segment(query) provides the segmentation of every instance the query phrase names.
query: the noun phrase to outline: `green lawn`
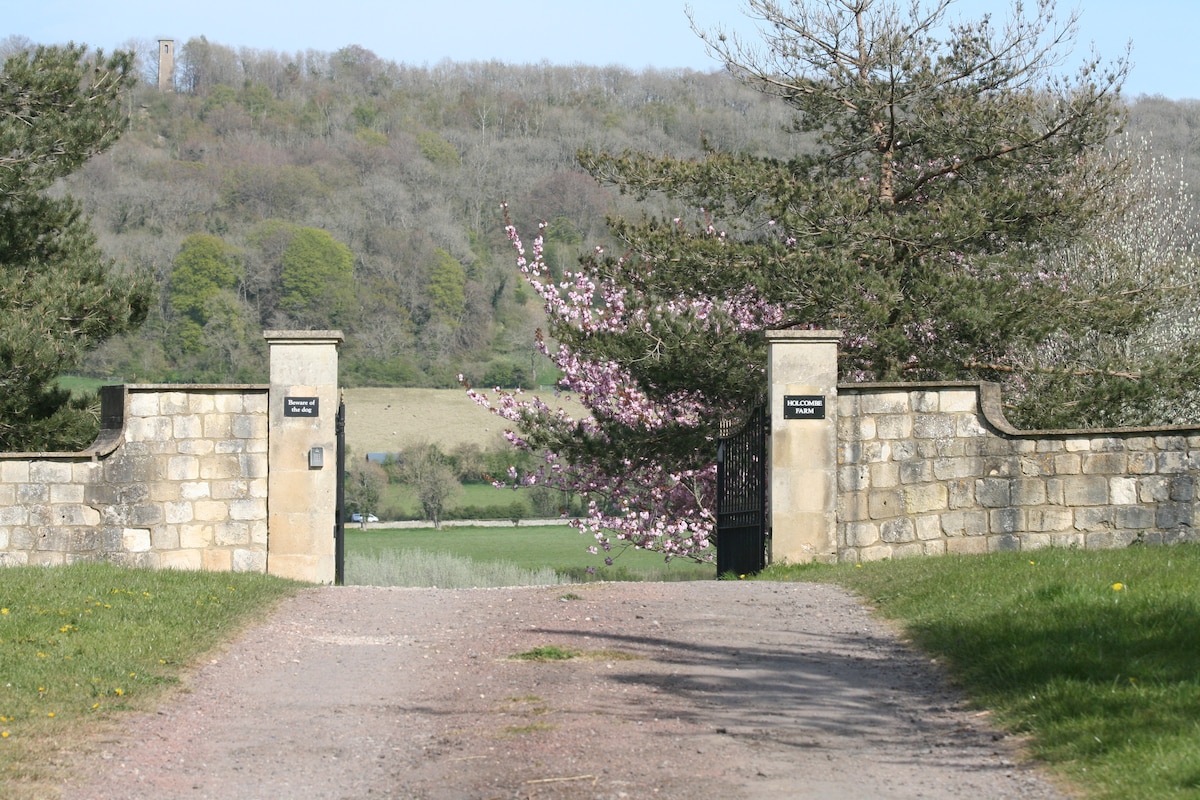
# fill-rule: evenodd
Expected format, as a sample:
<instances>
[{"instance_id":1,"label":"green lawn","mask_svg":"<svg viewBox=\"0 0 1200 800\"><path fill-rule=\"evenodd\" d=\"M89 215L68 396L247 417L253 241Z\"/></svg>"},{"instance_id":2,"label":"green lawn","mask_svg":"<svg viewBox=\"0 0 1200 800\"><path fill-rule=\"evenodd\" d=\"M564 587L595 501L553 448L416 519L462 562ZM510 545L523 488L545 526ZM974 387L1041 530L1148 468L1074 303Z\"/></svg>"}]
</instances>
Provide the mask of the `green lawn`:
<instances>
[{"instance_id":1,"label":"green lawn","mask_svg":"<svg viewBox=\"0 0 1200 800\"><path fill-rule=\"evenodd\" d=\"M1051 550L986 556L921 558L881 563L767 570L762 579L834 581L860 593L886 616L896 619L916 644L945 663L969 696L1005 727L1029 737L1031 750L1094 799L1163 798L1200 798L1200 545L1103 551Z\"/></svg>"},{"instance_id":2,"label":"green lawn","mask_svg":"<svg viewBox=\"0 0 1200 800\"><path fill-rule=\"evenodd\" d=\"M477 527L376 530L362 531L348 526L346 536L347 563L351 564L355 558L388 555L399 556L409 552L442 553L479 563L503 562L528 570L548 568L575 579L651 579L656 580L715 579L715 566L677 560L665 563L662 555L628 547L612 550L613 567L606 566L602 555L593 556L586 551L592 540L565 525L519 527ZM595 568L595 576L587 575L588 568Z\"/></svg>"},{"instance_id":3,"label":"green lawn","mask_svg":"<svg viewBox=\"0 0 1200 800\"><path fill-rule=\"evenodd\" d=\"M124 569L104 564L79 564L63 567L4 567L0 575L0 798L13 799L56 797L54 786L63 780L59 765L71 764L70 750L116 713L152 708L165 689L174 686L196 659L250 623L264 618L281 598L302 588L300 584L260 575Z\"/></svg>"}]
</instances>

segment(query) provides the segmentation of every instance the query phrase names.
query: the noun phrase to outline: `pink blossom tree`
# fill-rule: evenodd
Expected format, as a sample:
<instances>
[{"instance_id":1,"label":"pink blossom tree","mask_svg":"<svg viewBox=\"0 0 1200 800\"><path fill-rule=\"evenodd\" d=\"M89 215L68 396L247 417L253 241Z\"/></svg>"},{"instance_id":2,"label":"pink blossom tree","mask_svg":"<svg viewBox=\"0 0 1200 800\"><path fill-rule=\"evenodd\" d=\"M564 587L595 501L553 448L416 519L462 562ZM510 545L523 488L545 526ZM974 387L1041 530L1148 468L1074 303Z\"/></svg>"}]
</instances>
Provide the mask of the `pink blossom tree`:
<instances>
[{"instance_id":1,"label":"pink blossom tree","mask_svg":"<svg viewBox=\"0 0 1200 800\"><path fill-rule=\"evenodd\" d=\"M784 327L836 328L845 331L840 366L843 380L990 379L1019 390L1031 375L1049 369L1071 376L1080 409L1139 397L1127 364L1038 363L1048 341L1082 341L1092 333L1129 335L1161 299L1127 270L1113 269L1079 282L1057 254L1089 234L1117 201L1125 164L1105 147L1123 117L1119 93L1126 66L1087 59L1072 79L1057 72L1074 28L1074 17L1059 23L1050 0L1041 0L1027 16L1018 5L1007 25L955 21L947 14L953 0L911 4L880 0L747 1L748 12L763 22L765 47L747 45L720 32L698 32L731 73L794 109L797 153L789 158L710 149L698 160L634 153L579 153L582 168L625 193L683 210L679 215L608 221L622 255L593 251L558 283L548 277L538 237L528 253L513 226L507 227L523 274L545 303L549 323L543 350L562 371L561 389L575 394L592 414L578 420L522 395L475 396L514 424L513 443L544 455L544 467L520 481L550 483L582 493L589 501L587 516L575 523L607 550L620 540L675 556L703 557L712 535L715 435L721 419L741 415L765 390L763 330ZM1014 415L1033 425L1044 407L1018 392Z\"/></svg>"}]
</instances>

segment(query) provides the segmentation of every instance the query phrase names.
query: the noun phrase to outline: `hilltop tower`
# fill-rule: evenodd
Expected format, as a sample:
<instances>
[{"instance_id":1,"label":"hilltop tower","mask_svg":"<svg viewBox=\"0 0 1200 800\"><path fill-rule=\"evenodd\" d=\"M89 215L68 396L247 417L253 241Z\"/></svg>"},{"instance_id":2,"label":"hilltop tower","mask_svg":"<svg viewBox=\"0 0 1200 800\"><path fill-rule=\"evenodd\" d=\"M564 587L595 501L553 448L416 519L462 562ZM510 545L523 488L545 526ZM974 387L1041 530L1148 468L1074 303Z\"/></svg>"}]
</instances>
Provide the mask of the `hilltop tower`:
<instances>
[{"instance_id":1,"label":"hilltop tower","mask_svg":"<svg viewBox=\"0 0 1200 800\"><path fill-rule=\"evenodd\" d=\"M174 58L175 42L171 39L159 39L158 87L160 91L167 92L174 91Z\"/></svg>"}]
</instances>

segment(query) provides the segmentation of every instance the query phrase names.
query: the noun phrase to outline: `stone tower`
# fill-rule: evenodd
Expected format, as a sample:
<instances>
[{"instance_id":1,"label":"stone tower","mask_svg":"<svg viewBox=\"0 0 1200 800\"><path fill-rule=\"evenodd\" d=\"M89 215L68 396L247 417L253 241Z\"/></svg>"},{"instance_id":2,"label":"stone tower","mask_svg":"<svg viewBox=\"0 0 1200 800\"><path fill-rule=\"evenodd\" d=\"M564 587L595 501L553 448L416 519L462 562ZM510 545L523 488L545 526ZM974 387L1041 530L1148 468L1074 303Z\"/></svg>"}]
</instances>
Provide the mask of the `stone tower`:
<instances>
[{"instance_id":1,"label":"stone tower","mask_svg":"<svg viewBox=\"0 0 1200 800\"><path fill-rule=\"evenodd\" d=\"M174 58L175 42L171 39L159 39L159 48L158 87L160 91L169 92L174 90Z\"/></svg>"}]
</instances>

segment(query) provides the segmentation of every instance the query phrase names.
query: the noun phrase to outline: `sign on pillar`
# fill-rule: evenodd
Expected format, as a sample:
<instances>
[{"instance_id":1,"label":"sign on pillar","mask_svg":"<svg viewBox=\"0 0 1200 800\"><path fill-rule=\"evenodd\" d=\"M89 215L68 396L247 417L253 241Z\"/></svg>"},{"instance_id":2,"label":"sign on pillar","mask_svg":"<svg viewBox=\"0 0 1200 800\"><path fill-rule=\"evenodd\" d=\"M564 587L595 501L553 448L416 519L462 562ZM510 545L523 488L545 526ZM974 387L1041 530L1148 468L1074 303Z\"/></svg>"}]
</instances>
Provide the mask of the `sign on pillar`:
<instances>
[{"instance_id":1,"label":"sign on pillar","mask_svg":"<svg viewBox=\"0 0 1200 800\"><path fill-rule=\"evenodd\" d=\"M325 456L336 453L336 410L338 403L338 349L343 339L341 331L264 331L270 350L268 514L267 574L315 583L330 584L335 580L335 540L337 473L336 459Z\"/></svg>"},{"instance_id":2,"label":"sign on pillar","mask_svg":"<svg viewBox=\"0 0 1200 800\"><path fill-rule=\"evenodd\" d=\"M841 331L784 330L767 332L769 401L772 422L769 444L769 503L772 563L800 563L836 560L837 444L837 352Z\"/></svg>"}]
</instances>

